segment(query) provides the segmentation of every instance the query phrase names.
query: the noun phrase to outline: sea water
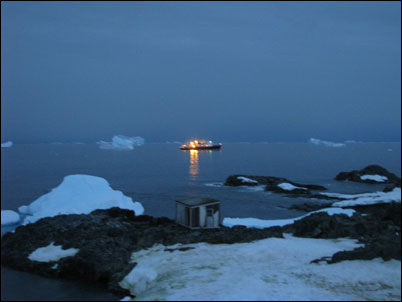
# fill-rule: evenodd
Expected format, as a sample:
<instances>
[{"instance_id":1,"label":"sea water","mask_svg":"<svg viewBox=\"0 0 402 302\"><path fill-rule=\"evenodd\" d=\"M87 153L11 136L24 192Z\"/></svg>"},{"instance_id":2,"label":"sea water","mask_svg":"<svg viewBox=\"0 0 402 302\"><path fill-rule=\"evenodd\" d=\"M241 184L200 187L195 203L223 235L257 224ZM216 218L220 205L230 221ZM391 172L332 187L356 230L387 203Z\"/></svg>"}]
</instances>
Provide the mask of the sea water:
<instances>
[{"instance_id":1,"label":"sea water","mask_svg":"<svg viewBox=\"0 0 402 302\"><path fill-rule=\"evenodd\" d=\"M304 198L294 198L263 191L263 187L226 187L222 185L228 176L235 174L273 176L282 177L299 183L324 185L330 192L345 193L356 193L371 192L384 189L384 184L374 185L335 181L334 177L341 171L361 169L370 164L378 164L399 176L401 175L401 143L349 143L342 147L333 147L302 143L232 144L225 143L220 151L181 151L177 144L153 144L149 143L131 150L105 150L94 144L14 144L11 148L1 148L1 210L17 210L19 206L28 204L60 184L65 176L75 174L84 174L104 177L114 190L119 190L136 201L142 202L146 215L175 217L175 200L196 196L212 197L221 201L221 217L253 217L263 219L280 219L297 217L306 213L287 209L291 205L310 201ZM25 273L13 271L2 267L1 296L2 300L12 299L17 300L109 300L116 297L95 287L79 283L48 279ZM2 233L11 230L15 226L2 227Z\"/></svg>"}]
</instances>

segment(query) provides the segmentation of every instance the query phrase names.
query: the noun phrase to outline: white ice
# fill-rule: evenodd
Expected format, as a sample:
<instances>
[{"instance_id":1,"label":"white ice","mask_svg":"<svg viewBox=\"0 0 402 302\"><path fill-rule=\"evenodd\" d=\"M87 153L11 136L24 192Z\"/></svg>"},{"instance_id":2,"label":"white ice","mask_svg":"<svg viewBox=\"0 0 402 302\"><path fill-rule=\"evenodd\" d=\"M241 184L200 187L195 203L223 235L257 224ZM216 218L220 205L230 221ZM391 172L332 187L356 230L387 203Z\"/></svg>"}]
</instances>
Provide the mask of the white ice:
<instances>
[{"instance_id":1,"label":"white ice","mask_svg":"<svg viewBox=\"0 0 402 302\"><path fill-rule=\"evenodd\" d=\"M87 214L96 209L107 209L113 207L118 207L124 209L134 210L136 215L140 215L144 213L144 209L140 202L135 202L129 197L124 195L121 191L113 190L105 179L96 176L84 175L69 175L64 178L62 183L48 193L43 195L27 206L20 206L19 213L28 214L24 221L25 224L34 222L43 217L51 217L62 214Z\"/></svg>"},{"instance_id":2,"label":"white ice","mask_svg":"<svg viewBox=\"0 0 402 302\"><path fill-rule=\"evenodd\" d=\"M388 192L384 192L380 191L371 193L355 194L350 195L350 194L325 193L321 193L321 194L329 196L342 198L346 200L336 202L331 205L337 207L341 207L361 205L368 205L380 203L401 202L401 188L397 187L392 190L393 191Z\"/></svg>"},{"instance_id":3,"label":"white ice","mask_svg":"<svg viewBox=\"0 0 402 302\"><path fill-rule=\"evenodd\" d=\"M282 183L278 184L278 187L283 188L281 189L291 191L295 189L300 189L307 190L306 188L302 187L295 186L289 183Z\"/></svg>"},{"instance_id":4,"label":"white ice","mask_svg":"<svg viewBox=\"0 0 402 302\"><path fill-rule=\"evenodd\" d=\"M80 250L78 249L72 248L64 250L63 251L62 246L55 246L53 241L51 244L45 247L39 248L32 252L28 257L29 259L33 261L46 262L57 261L62 258L73 256Z\"/></svg>"},{"instance_id":5,"label":"white ice","mask_svg":"<svg viewBox=\"0 0 402 302\"><path fill-rule=\"evenodd\" d=\"M384 182L389 179L385 176L379 175L372 175L366 174L368 175L363 175L359 177L363 180L372 180L378 182Z\"/></svg>"},{"instance_id":6,"label":"white ice","mask_svg":"<svg viewBox=\"0 0 402 302\"><path fill-rule=\"evenodd\" d=\"M100 141L96 143L99 144L99 145L101 149L109 149L128 150L133 150L135 145L136 146L140 146L144 145L144 138L143 138L139 136L134 137L130 137L122 135L117 135L113 137L111 142Z\"/></svg>"},{"instance_id":7,"label":"white ice","mask_svg":"<svg viewBox=\"0 0 402 302\"><path fill-rule=\"evenodd\" d=\"M19 214L14 211L10 210L2 210L1 213L1 225L2 225L12 224L17 222L21 219L20 218Z\"/></svg>"},{"instance_id":8,"label":"white ice","mask_svg":"<svg viewBox=\"0 0 402 302\"><path fill-rule=\"evenodd\" d=\"M239 225L242 226L258 228L267 228L275 226L279 226L281 227L287 225L292 224L296 221L304 218L312 214L321 212L325 212L332 216L336 214L344 214L350 217L354 214L355 210L351 209L333 208L326 208L314 211L300 217L285 219L265 220L254 218L224 218L222 223L224 226L231 227Z\"/></svg>"},{"instance_id":9,"label":"white ice","mask_svg":"<svg viewBox=\"0 0 402 302\"><path fill-rule=\"evenodd\" d=\"M330 147L343 147L346 145L343 143L336 143L328 141L320 140L321 139L310 138L309 142L315 145L320 145Z\"/></svg>"},{"instance_id":10,"label":"white ice","mask_svg":"<svg viewBox=\"0 0 402 302\"><path fill-rule=\"evenodd\" d=\"M311 263L312 260L330 256L339 251L351 250L360 246L354 239L322 239L298 238L285 234L285 238L270 238L249 243L227 244L213 244L202 243L187 245L176 245L168 248L189 247L195 248L184 251L165 252L165 246L156 245L149 249L132 253L132 261L138 263L130 273L120 282L121 286L131 291L137 301L268 301L277 301L342 300L346 301L361 300L401 300L401 262L394 260L384 262L378 258L370 261L346 261L333 264L321 263Z\"/></svg>"},{"instance_id":11,"label":"white ice","mask_svg":"<svg viewBox=\"0 0 402 302\"><path fill-rule=\"evenodd\" d=\"M10 147L14 144L13 143L12 141L6 141L8 142L1 143L1 147L3 148Z\"/></svg>"},{"instance_id":12,"label":"white ice","mask_svg":"<svg viewBox=\"0 0 402 302\"><path fill-rule=\"evenodd\" d=\"M242 181L242 183L247 183L258 184L258 182L254 180L241 176L239 176L236 178Z\"/></svg>"}]
</instances>

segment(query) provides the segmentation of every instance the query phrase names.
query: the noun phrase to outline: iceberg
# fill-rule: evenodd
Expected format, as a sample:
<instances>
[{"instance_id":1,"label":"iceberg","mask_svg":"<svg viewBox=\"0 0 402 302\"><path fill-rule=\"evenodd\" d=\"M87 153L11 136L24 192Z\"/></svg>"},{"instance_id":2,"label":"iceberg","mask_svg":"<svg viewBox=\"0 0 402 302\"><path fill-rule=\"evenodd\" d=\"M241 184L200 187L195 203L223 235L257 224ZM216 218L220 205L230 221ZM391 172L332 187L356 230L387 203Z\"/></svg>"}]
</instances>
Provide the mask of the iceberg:
<instances>
[{"instance_id":1,"label":"iceberg","mask_svg":"<svg viewBox=\"0 0 402 302\"><path fill-rule=\"evenodd\" d=\"M16 223L20 220L20 218L19 214L13 211L9 210L2 210L1 213L1 225L4 225Z\"/></svg>"},{"instance_id":2,"label":"iceberg","mask_svg":"<svg viewBox=\"0 0 402 302\"><path fill-rule=\"evenodd\" d=\"M328 147L343 147L346 145L343 143L334 143L334 142L319 140L321 139L310 138L309 142L315 145L320 145Z\"/></svg>"},{"instance_id":3,"label":"iceberg","mask_svg":"<svg viewBox=\"0 0 402 302\"><path fill-rule=\"evenodd\" d=\"M87 214L97 209L106 209L116 207L135 211L135 215L141 215L145 212L143 206L138 202L134 202L131 198L124 195L121 191L113 190L105 179L99 177L87 175L70 175L65 177L60 185L53 189L48 193L43 195L28 205L22 206L18 209L20 213L28 215L24 219L23 224L32 223L44 217L51 217L63 214Z\"/></svg>"},{"instance_id":4,"label":"iceberg","mask_svg":"<svg viewBox=\"0 0 402 302\"><path fill-rule=\"evenodd\" d=\"M1 147L3 148L10 147L14 144L13 143L12 141L6 141L8 142L1 143Z\"/></svg>"},{"instance_id":5,"label":"iceberg","mask_svg":"<svg viewBox=\"0 0 402 302\"><path fill-rule=\"evenodd\" d=\"M101 149L109 149L128 150L133 150L135 145L136 146L140 146L144 145L145 139L139 136L133 137L132 137L121 135L117 135L113 137L111 142L101 141L97 142Z\"/></svg>"}]
</instances>

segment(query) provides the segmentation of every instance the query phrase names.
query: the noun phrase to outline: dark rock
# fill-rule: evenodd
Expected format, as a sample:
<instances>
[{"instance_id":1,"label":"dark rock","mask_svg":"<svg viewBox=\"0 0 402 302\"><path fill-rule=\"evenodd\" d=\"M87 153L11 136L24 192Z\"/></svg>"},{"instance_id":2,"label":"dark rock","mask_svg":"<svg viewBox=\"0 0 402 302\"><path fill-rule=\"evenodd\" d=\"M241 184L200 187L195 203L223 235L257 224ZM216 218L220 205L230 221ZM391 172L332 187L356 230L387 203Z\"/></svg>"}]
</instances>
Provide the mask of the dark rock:
<instances>
[{"instance_id":1,"label":"dark rock","mask_svg":"<svg viewBox=\"0 0 402 302\"><path fill-rule=\"evenodd\" d=\"M387 177L387 180L381 183L388 183L399 184L399 188L401 181L399 177L382 167L378 165L370 165L360 170L354 170L350 172L340 172L335 178L336 180L341 181L346 180L365 183L380 183L373 180L367 179L365 180L361 179L361 176L366 175L378 175Z\"/></svg>"}]
</instances>

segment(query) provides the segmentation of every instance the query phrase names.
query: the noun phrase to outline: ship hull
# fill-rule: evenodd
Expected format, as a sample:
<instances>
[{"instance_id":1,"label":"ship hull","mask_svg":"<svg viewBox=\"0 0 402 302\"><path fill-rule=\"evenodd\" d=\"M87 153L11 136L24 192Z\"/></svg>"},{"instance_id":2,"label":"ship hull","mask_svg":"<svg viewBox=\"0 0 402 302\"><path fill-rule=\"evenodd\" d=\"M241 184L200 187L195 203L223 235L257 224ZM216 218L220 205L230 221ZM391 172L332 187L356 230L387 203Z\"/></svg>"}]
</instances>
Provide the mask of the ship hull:
<instances>
[{"instance_id":1,"label":"ship hull","mask_svg":"<svg viewBox=\"0 0 402 302\"><path fill-rule=\"evenodd\" d=\"M221 145L215 145L211 146L203 146L189 147L185 146L187 147L180 147L181 150L219 150L221 147Z\"/></svg>"}]
</instances>

